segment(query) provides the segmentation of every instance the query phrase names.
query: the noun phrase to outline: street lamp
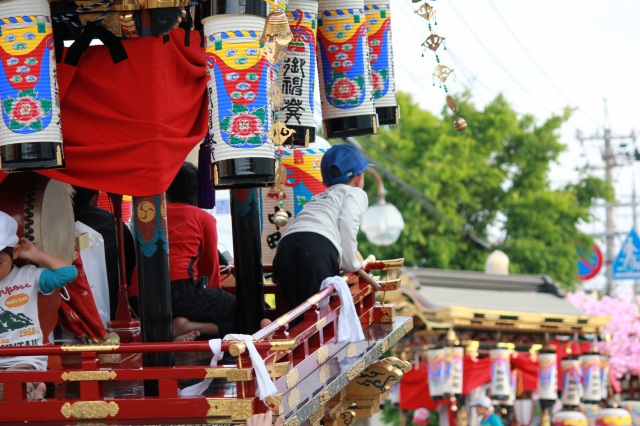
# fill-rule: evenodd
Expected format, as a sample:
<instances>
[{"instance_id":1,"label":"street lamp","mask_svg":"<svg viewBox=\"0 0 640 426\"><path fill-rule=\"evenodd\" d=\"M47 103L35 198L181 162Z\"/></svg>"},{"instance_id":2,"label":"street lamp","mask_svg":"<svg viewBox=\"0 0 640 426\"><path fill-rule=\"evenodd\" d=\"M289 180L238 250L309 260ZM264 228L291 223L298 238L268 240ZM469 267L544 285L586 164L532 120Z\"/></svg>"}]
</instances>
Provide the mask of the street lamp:
<instances>
[{"instance_id":1,"label":"street lamp","mask_svg":"<svg viewBox=\"0 0 640 426\"><path fill-rule=\"evenodd\" d=\"M361 228L368 240L372 243L379 246L387 246L396 242L405 226L404 221L400 212L394 205L386 203L385 198L386 191L380 175L370 167L365 170L372 174L376 179L378 186L378 202L368 208Z\"/></svg>"}]
</instances>

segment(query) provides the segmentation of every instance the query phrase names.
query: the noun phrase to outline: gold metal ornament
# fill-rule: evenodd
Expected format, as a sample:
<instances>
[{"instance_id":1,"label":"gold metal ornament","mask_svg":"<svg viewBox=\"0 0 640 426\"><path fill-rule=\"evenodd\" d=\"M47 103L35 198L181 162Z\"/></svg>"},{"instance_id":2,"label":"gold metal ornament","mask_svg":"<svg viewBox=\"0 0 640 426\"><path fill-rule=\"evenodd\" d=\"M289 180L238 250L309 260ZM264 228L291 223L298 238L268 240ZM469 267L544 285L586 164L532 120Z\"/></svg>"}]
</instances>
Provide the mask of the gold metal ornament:
<instances>
[{"instance_id":1,"label":"gold metal ornament","mask_svg":"<svg viewBox=\"0 0 640 426\"><path fill-rule=\"evenodd\" d=\"M286 46L291 42L292 37L287 17L283 11L276 11L269 14L266 19L264 29L259 43L265 44L271 41L273 41L282 46Z\"/></svg>"},{"instance_id":2,"label":"gold metal ornament","mask_svg":"<svg viewBox=\"0 0 640 426\"><path fill-rule=\"evenodd\" d=\"M274 107L277 108L283 103L284 97L282 92L280 88L276 85L271 85L271 86L267 93L269 98L271 101Z\"/></svg>"},{"instance_id":3,"label":"gold metal ornament","mask_svg":"<svg viewBox=\"0 0 640 426\"><path fill-rule=\"evenodd\" d=\"M285 188L287 177L287 172L285 166L278 162L278 166L275 173L275 190L278 191L283 191ZM284 316L288 317L288 315Z\"/></svg>"},{"instance_id":4,"label":"gold metal ornament","mask_svg":"<svg viewBox=\"0 0 640 426\"><path fill-rule=\"evenodd\" d=\"M268 138L271 139L276 146L280 146L289 138L295 133L295 130L289 128L281 122L275 121L271 126L268 132Z\"/></svg>"},{"instance_id":5,"label":"gold metal ornament","mask_svg":"<svg viewBox=\"0 0 640 426\"><path fill-rule=\"evenodd\" d=\"M417 14L429 21L435 18L435 16L437 12L433 7L426 3L425 3L420 6L421 7L413 12Z\"/></svg>"},{"instance_id":6,"label":"gold metal ornament","mask_svg":"<svg viewBox=\"0 0 640 426\"><path fill-rule=\"evenodd\" d=\"M433 51L437 51L440 46L445 40L445 38L437 35L435 34L431 34L422 44L422 46L428 48Z\"/></svg>"},{"instance_id":7,"label":"gold metal ornament","mask_svg":"<svg viewBox=\"0 0 640 426\"><path fill-rule=\"evenodd\" d=\"M460 132L464 131L467 127L467 123L466 122L463 118L459 117L457 117L454 121L454 127L456 131Z\"/></svg>"},{"instance_id":8,"label":"gold metal ornament","mask_svg":"<svg viewBox=\"0 0 640 426\"><path fill-rule=\"evenodd\" d=\"M458 109L457 105L455 101L451 96L447 96L446 101L449 108L453 113L456 113Z\"/></svg>"},{"instance_id":9,"label":"gold metal ornament","mask_svg":"<svg viewBox=\"0 0 640 426\"><path fill-rule=\"evenodd\" d=\"M433 76L440 80L442 83L446 82L446 81L450 75L450 74L455 70L445 65L437 65L433 73Z\"/></svg>"}]
</instances>

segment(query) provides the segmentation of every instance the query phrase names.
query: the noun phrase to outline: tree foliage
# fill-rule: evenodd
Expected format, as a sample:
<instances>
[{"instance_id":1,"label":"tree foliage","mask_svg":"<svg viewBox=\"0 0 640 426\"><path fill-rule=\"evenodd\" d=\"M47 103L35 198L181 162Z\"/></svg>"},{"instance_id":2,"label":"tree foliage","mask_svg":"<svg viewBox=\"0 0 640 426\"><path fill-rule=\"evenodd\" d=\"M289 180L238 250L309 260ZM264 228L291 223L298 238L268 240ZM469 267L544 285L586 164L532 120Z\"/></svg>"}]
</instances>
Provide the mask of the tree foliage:
<instances>
[{"instance_id":1,"label":"tree foliage","mask_svg":"<svg viewBox=\"0 0 640 426\"><path fill-rule=\"evenodd\" d=\"M472 235L490 242L510 256L510 273L548 274L567 288L576 285L577 245L590 244L590 239L577 228L579 224L590 220L590 208L596 199L612 200L613 190L601 179L586 177L576 183L552 190L549 178L550 166L566 148L559 140L559 130L573 112L568 108L559 116L552 116L539 125L531 115L517 113L502 95L498 96L482 110L475 108L467 92L458 98L458 114L468 122L468 129L457 133L452 125L454 118L445 107L441 118L421 109L409 94L399 93L398 98L402 116L399 126L381 129L378 135L359 139L365 151L376 165L389 171L418 190L421 196L409 193L393 181L383 178L387 192L386 199L402 212L406 226L398 242L388 247L377 247L367 242L363 234L359 237L360 251L364 254L373 253L382 258L404 257L407 265L452 269L483 270L488 251L468 237ZM366 188L372 202L378 198L374 179L367 179Z\"/></svg>"}]
</instances>

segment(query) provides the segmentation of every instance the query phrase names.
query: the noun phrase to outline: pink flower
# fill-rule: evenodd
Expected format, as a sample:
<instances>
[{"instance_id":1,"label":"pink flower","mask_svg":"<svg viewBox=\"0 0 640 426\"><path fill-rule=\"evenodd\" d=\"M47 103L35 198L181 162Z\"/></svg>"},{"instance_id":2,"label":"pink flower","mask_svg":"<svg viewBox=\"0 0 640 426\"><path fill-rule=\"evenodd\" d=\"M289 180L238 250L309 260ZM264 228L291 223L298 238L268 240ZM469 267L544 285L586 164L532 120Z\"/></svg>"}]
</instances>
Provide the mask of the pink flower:
<instances>
[{"instance_id":1,"label":"pink flower","mask_svg":"<svg viewBox=\"0 0 640 426\"><path fill-rule=\"evenodd\" d=\"M12 110L11 119L23 124L28 125L33 122L39 120L44 116L44 112L41 108L39 104L35 99L28 97L17 98Z\"/></svg>"},{"instance_id":2,"label":"pink flower","mask_svg":"<svg viewBox=\"0 0 640 426\"><path fill-rule=\"evenodd\" d=\"M334 81L331 96L331 98L346 101L352 99L358 99L360 95L358 86L355 82L346 78L339 78Z\"/></svg>"},{"instance_id":3,"label":"pink flower","mask_svg":"<svg viewBox=\"0 0 640 426\"><path fill-rule=\"evenodd\" d=\"M261 132L261 124L258 118L247 112L242 112L232 117L230 124L229 133L243 139L247 139Z\"/></svg>"}]
</instances>

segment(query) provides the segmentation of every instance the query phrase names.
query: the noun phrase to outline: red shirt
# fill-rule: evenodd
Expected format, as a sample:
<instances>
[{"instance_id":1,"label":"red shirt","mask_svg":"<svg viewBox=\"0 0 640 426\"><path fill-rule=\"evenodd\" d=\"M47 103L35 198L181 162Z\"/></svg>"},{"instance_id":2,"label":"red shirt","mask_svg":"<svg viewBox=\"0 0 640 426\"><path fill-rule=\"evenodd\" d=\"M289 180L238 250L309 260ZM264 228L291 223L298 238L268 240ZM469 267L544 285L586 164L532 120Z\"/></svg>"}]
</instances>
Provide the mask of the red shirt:
<instances>
[{"instance_id":1,"label":"red shirt","mask_svg":"<svg viewBox=\"0 0 640 426\"><path fill-rule=\"evenodd\" d=\"M191 205L179 203L167 203L167 221L169 245L169 255L170 277L171 281L190 278L190 267L193 272L193 278L197 280L201 276L208 276L210 287L220 287L220 272L217 245L218 240L215 218L206 211Z\"/></svg>"}]
</instances>

